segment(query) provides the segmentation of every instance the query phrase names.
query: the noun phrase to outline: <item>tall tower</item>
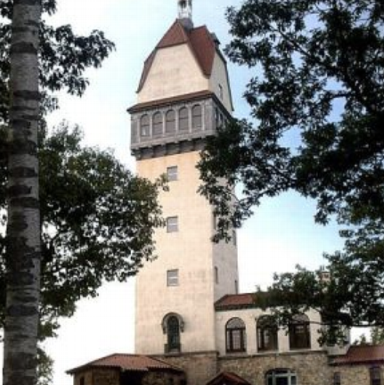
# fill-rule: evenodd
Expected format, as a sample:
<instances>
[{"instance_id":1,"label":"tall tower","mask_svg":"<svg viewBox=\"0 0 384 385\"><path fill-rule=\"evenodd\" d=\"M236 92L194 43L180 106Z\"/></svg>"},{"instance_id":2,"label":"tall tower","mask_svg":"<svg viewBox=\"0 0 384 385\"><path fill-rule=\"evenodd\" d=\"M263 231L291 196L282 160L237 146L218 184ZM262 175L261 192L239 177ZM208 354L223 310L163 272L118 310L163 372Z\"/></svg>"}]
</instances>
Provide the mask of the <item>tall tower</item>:
<instances>
[{"instance_id":1,"label":"tall tower","mask_svg":"<svg viewBox=\"0 0 384 385\"><path fill-rule=\"evenodd\" d=\"M215 134L216 128L231 118L232 104L226 62L219 48L219 40L204 26L194 28L192 21L192 0L178 0L178 17L158 43L145 62L137 93L137 104L128 109L131 115L131 150L137 161L137 171L140 176L153 180L163 174L167 174L169 181L169 191L161 193L160 199L167 222L166 228L157 230L155 236L158 259L151 263L147 263L138 275L136 286L136 312L135 351L141 354L173 354L216 351L214 302L224 295L236 293L238 278L236 238L230 243L212 244L211 238L215 231L215 221L212 208L206 199L196 192L201 183L196 165L207 137Z\"/></svg>"}]
</instances>

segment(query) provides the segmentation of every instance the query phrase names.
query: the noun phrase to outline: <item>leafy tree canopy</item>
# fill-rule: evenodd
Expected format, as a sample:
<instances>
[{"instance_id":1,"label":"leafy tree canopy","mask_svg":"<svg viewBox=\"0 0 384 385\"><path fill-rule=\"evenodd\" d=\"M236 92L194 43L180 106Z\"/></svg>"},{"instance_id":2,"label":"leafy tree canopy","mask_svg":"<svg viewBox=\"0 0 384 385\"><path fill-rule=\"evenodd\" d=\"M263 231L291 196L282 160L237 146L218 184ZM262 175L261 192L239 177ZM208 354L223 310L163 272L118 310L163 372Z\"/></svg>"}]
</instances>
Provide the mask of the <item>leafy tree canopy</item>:
<instances>
[{"instance_id":1,"label":"leafy tree canopy","mask_svg":"<svg viewBox=\"0 0 384 385\"><path fill-rule=\"evenodd\" d=\"M273 197L291 189L317 201L316 221L324 225L334 216L344 229L341 234L345 239L344 251L327 256L331 278L326 290L318 277L319 273L298 269L295 273L276 276L272 291L273 297L292 311L298 311L310 305L318 308L329 324L364 325L383 325L384 243L384 137L383 133L384 111L384 2L377 0L245 0L239 9L229 8L227 15L233 38L226 51L233 62L253 68L254 75L248 84L244 97L251 106L253 122L236 121L220 129L217 137L211 139L200 165L204 185L201 190L215 207L219 222L217 239L225 237L229 227L238 225L251 214L252 207L259 205L262 197ZM243 187L241 200L233 200L233 188L240 181ZM222 185L223 177L229 181L228 185Z\"/></svg>"},{"instance_id":2,"label":"leafy tree canopy","mask_svg":"<svg viewBox=\"0 0 384 385\"><path fill-rule=\"evenodd\" d=\"M95 30L88 36L79 36L74 33L70 25L66 25L55 28L49 25L43 20L40 27L40 84L42 96L42 113L57 108L57 100L51 93L60 90L65 90L72 94L81 96L89 83L83 72L90 67L100 67L103 61L115 47L110 40L106 39L102 31ZM0 43L2 48L0 55L0 125L8 121L9 94L8 85L10 69L9 54L11 27L10 23L12 12L13 0L1 0L0 5ZM56 12L56 0L42 0L43 12L51 15Z\"/></svg>"},{"instance_id":3,"label":"leafy tree canopy","mask_svg":"<svg viewBox=\"0 0 384 385\"><path fill-rule=\"evenodd\" d=\"M41 129L39 142L41 222L42 233L41 312L41 328L40 333L42 338L54 336L58 318L72 315L77 301L82 298L96 295L97 290L104 281L123 280L137 272L145 260L152 260L154 247L153 234L154 228L163 225L160 208L157 202L158 187L162 184L161 179L155 184L133 175L108 151L81 145L81 131L77 128L71 130L64 123L50 135ZM3 323L5 299L5 264L4 260L6 240L5 235L0 235L0 319ZM3 181L0 196L0 211L5 212L5 186ZM7 217L3 215L1 224L5 224Z\"/></svg>"}]
</instances>

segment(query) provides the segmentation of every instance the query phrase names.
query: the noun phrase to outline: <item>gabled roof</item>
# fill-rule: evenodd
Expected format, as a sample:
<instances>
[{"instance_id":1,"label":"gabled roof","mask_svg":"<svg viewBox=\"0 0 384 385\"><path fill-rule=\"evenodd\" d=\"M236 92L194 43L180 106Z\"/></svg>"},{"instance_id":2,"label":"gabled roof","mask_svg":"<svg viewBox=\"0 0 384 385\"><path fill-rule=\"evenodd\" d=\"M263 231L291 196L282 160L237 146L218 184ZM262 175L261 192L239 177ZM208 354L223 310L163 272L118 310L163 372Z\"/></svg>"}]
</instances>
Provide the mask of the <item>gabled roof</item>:
<instances>
[{"instance_id":1,"label":"gabled roof","mask_svg":"<svg viewBox=\"0 0 384 385\"><path fill-rule=\"evenodd\" d=\"M180 21L176 20L162 38L145 62L139 85L137 92L138 92L142 89L154 60L156 53L159 49L170 47L182 44L187 44L190 48L204 76L209 77L212 72L213 65L216 49L216 45L214 38L208 30L206 26L197 27L190 30L185 29Z\"/></svg>"},{"instance_id":2,"label":"gabled roof","mask_svg":"<svg viewBox=\"0 0 384 385\"><path fill-rule=\"evenodd\" d=\"M151 370L169 370L179 372L183 372L180 368L176 367L158 359L148 356L143 355L123 354L114 354L92 361L86 364L67 371L68 374L73 374L92 368L113 368L118 369L122 371L134 371L147 372Z\"/></svg>"},{"instance_id":3,"label":"gabled roof","mask_svg":"<svg viewBox=\"0 0 384 385\"><path fill-rule=\"evenodd\" d=\"M209 381L208 381L206 385L220 385L224 384L229 385L251 385L250 383L242 378L236 374L231 372L228 372L224 371L215 376L214 378Z\"/></svg>"},{"instance_id":4,"label":"gabled roof","mask_svg":"<svg viewBox=\"0 0 384 385\"><path fill-rule=\"evenodd\" d=\"M370 364L379 363L384 363L384 345L358 345L349 347L347 354L336 358L331 362L334 365L350 365L363 364L372 363Z\"/></svg>"}]
</instances>

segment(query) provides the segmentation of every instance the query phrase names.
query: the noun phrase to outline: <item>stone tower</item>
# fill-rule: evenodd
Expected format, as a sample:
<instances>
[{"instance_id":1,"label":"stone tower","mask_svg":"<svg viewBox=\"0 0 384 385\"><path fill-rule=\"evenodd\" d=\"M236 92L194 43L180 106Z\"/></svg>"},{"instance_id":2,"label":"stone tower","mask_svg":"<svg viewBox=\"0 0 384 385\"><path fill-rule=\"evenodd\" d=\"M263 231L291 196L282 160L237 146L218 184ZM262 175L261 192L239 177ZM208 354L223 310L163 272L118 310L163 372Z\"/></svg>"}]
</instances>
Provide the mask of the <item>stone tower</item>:
<instances>
[{"instance_id":1,"label":"stone tower","mask_svg":"<svg viewBox=\"0 0 384 385\"><path fill-rule=\"evenodd\" d=\"M135 351L140 354L165 354L176 355L182 353L211 352L217 351L214 302L226 294L237 293L238 278L236 236L231 243L212 244L211 238L215 230L215 220L212 208L204 197L197 193L200 182L196 166L207 137L215 134L216 128L231 118L232 104L226 62L219 48L219 40L204 26L194 28L192 20L192 0L178 0L178 17L145 61L137 92L137 104L128 109L131 115L131 150L137 161L137 171L139 175L153 180L163 174L168 175L169 191L161 194L160 199L167 224L165 228L157 230L155 235L158 259L145 265L138 275L136 286L136 310Z\"/></svg>"}]
</instances>

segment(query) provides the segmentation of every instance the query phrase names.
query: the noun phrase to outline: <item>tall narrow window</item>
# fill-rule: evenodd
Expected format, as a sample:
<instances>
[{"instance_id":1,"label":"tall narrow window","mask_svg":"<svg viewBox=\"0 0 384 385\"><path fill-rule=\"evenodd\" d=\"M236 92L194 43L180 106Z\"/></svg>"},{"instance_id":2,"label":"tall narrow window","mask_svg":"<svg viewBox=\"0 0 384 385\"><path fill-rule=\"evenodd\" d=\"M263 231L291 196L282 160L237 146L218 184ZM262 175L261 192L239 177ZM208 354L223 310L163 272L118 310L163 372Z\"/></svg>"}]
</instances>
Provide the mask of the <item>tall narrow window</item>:
<instances>
[{"instance_id":1,"label":"tall narrow window","mask_svg":"<svg viewBox=\"0 0 384 385\"><path fill-rule=\"evenodd\" d=\"M223 88L221 84L219 84L219 95L220 99L223 99Z\"/></svg>"},{"instance_id":2,"label":"tall narrow window","mask_svg":"<svg viewBox=\"0 0 384 385\"><path fill-rule=\"evenodd\" d=\"M175 316L171 316L168 318L167 325L167 351L168 353L173 352L179 352L180 350L180 327L178 318Z\"/></svg>"},{"instance_id":3,"label":"tall narrow window","mask_svg":"<svg viewBox=\"0 0 384 385\"><path fill-rule=\"evenodd\" d=\"M381 377L381 368L376 366L377 367L371 367L370 370L370 385L380 385L382 384Z\"/></svg>"},{"instance_id":4,"label":"tall narrow window","mask_svg":"<svg viewBox=\"0 0 384 385\"><path fill-rule=\"evenodd\" d=\"M235 230L233 230L232 233L232 241L235 246L237 245L237 235Z\"/></svg>"},{"instance_id":5,"label":"tall narrow window","mask_svg":"<svg viewBox=\"0 0 384 385\"><path fill-rule=\"evenodd\" d=\"M143 115L140 120L140 133L141 137L148 137L150 134L150 124L149 115L145 114L147 115Z\"/></svg>"},{"instance_id":6,"label":"tall narrow window","mask_svg":"<svg viewBox=\"0 0 384 385\"><path fill-rule=\"evenodd\" d=\"M85 380L84 376L81 376L79 381L79 385L85 385Z\"/></svg>"},{"instance_id":7,"label":"tall narrow window","mask_svg":"<svg viewBox=\"0 0 384 385\"><path fill-rule=\"evenodd\" d=\"M272 316L266 315L260 317L257 322L257 343L259 351L266 351L277 350L278 346L278 329L275 321Z\"/></svg>"},{"instance_id":8,"label":"tall narrow window","mask_svg":"<svg viewBox=\"0 0 384 385\"><path fill-rule=\"evenodd\" d=\"M246 352L246 330L244 322L239 318L232 318L227 322L226 329L226 352Z\"/></svg>"},{"instance_id":9,"label":"tall narrow window","mask_svg":"<svg viewBox=\"0 0 384 385\"><path fill-rule=\"evenodd\" d=\"M215 279L215 283L218 284L219 282L219 271L217 266L215 266L214 271Z\"/></svg>"},{"instance_id":10,"label":"tall narrow window","mask_svg":"<svg viewBox=\"0 0 384 385\"><path fill-rule=\"evenodd\" d=\"M192 109L192 128L195 129L200 129L202 126L202 109L201 105L194 105Z\"/></svg>"},{"instance_id":11,"label":"tall narrow window","mask_svg":"<svg viewBox=\"0 0 384 385\"><path fill-rule=\"evenodd\" d=\"M188 131L189 129L189 124L188 109L185 107L184 107L179 110L179 131Z\"/></svg>"},{"instance_id":12,"label":"tall narrow window","mask_svg":"<svg viewBox=\"0 0 384 385\"><path fill-rule=\"evenodd\" d=\"M165 129L166 133L171 133L175 132L176 123L175 120L175 111L173 110L169 110L166 114L166 125Z\"/></svg>"},{"instance_id":13,"label":"tall narrow window","mask_svg":"<svg viewBox=\"0 0 384 385\"><path fill-rule=\"evenodd\" d=\"M176 181L178 178L178 170L177 166L172 166L167 168L167 177L168 181Z\"/></svg>"},{"instance_id":14,"label":"tall narrow window","mask_svg":"<svg viewBox=\"0 0 384 385\"><path fill-rule=\"evenodd\" d=\"M167 270L167 286L178 286L179 284L178 269L175 269L171 270Z\"/></svg>"},{"instance_id":15,"label":"tall narrow window","mask_svg":"<svg viewBox=\"0 0 384 385\"><path fill-rule=\"evenodd\" d=\"M298 314L300 315L295 315L290 323L289 328L289 333L290 349L303 349L310 348L310 329L309 318L303 314Z\"/></svg>"},{"instance_id":16,"label":"tall narrow window","mask_svg":"<svg viewBox=\"0 0 384 385\"><path fill-rule=\"evenodd\" d=\"M168 217L166 220L166 225L167 231L168 233L173 232L177 232L178 230L178 217L176 216L174 217Z\"/></svg>"},{"instance_id":17,"label":"tall narrow window","mask_svg":"<svg viewBox=\"0 0 384 385\"><path fill-rule=\"evenodd\" d=\"M160 112L156 112L153 116L153 135L156 136L162 135L163 131L163 118L161 113Z\"/></svg>"},{"instance_id":18,"label":"tall narrow window","mask_svg":"<svg viewBox=\"0 0 384 385\"><path fill-rule=\"evenodd\" d=\"M335 372L333 376L333 385L341 385L341 377L340 372Z\"/></svg>"}]
</instances>

